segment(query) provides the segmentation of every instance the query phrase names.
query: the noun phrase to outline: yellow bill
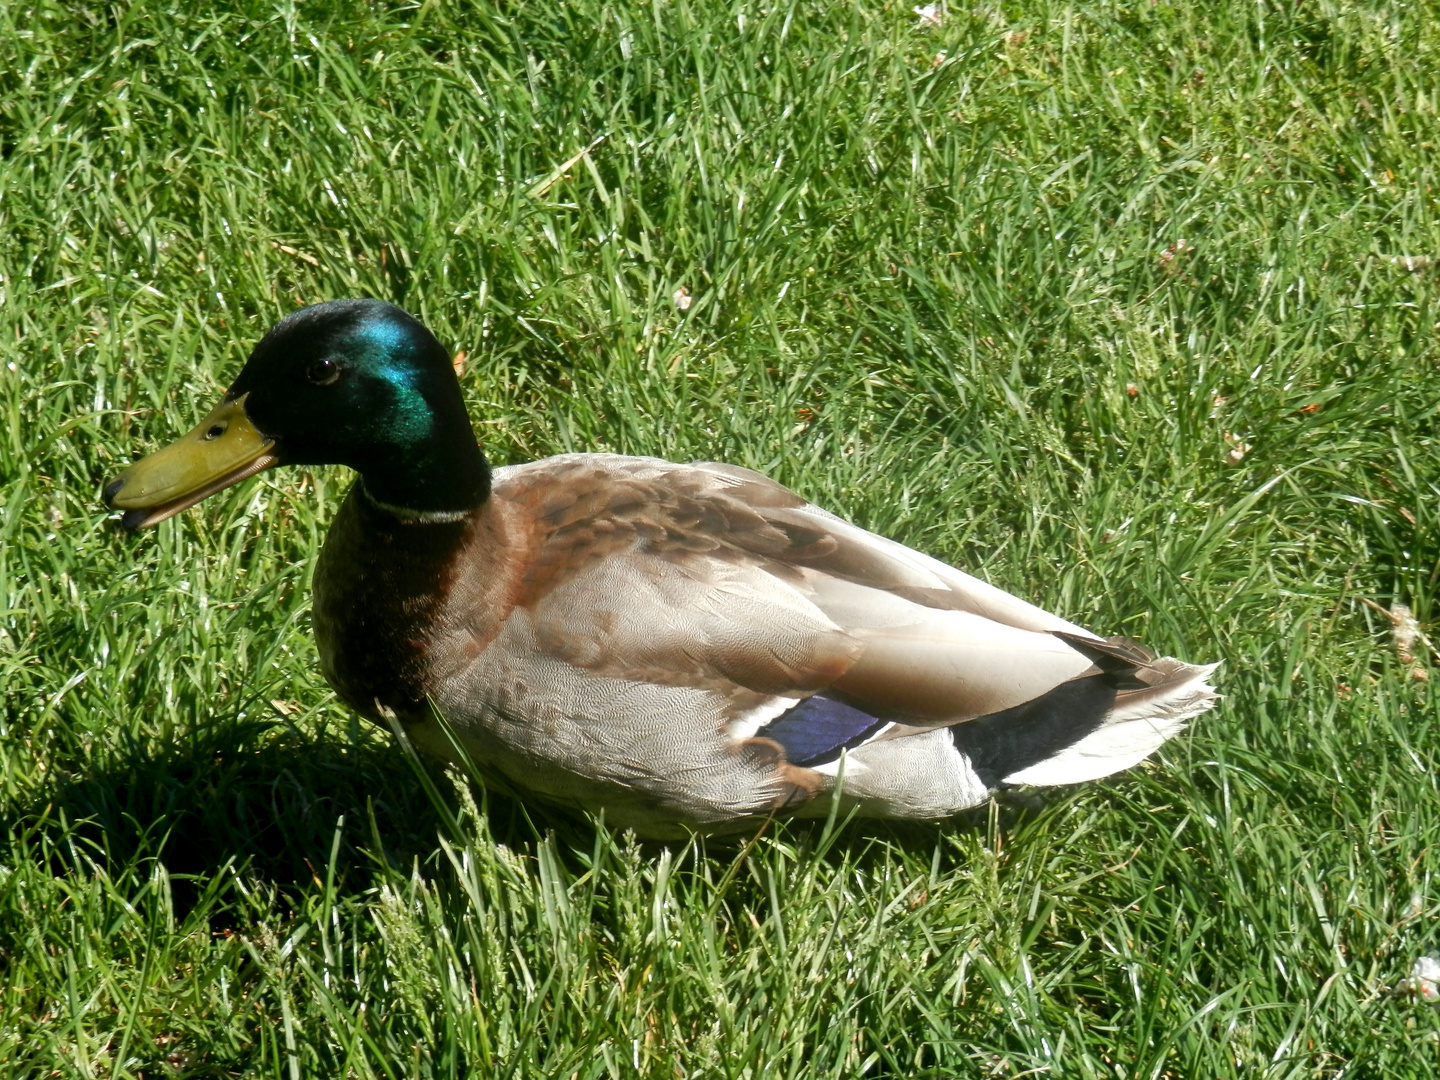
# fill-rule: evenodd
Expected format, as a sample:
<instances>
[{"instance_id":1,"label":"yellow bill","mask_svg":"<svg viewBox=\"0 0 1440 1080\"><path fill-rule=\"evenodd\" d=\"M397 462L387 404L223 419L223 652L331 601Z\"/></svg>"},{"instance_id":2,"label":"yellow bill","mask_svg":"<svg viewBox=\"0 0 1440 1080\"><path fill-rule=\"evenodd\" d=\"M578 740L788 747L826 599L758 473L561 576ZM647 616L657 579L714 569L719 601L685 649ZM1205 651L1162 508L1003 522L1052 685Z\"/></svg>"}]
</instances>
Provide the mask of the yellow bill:
<instances>
[{"instance_id":1,"label":"yellow bill","mask_svg":"<svg viewBox=\"0 0 1440 1080\"><path fill-rule=\"evenodd\" d=\"M104 490L107 504L125 511L121 523L128 529L147 527L179 513L212 494L279 463L274 440L261 433L250 420L243 406L247 395L221 403L191 431L179 440L132 465Z\"/></svg>"}]
</instances>

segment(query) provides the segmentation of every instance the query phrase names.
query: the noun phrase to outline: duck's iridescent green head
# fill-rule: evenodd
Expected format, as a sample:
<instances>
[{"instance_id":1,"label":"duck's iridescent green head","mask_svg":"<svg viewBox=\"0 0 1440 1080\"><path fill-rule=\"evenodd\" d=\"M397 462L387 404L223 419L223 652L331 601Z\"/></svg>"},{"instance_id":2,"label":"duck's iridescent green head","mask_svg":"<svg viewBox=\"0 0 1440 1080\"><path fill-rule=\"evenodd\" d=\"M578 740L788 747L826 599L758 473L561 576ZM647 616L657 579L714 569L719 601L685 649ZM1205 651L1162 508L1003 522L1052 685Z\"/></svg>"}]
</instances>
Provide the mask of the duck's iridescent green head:
<instances>
[{"instance_id":1,"label":"duck's iridescent green head","mask_svg":"<svg viewBox=\"0 0 1440 1080\"><path fill-rule=\"evenodd\" d=\"M107 502L126 511L123 522L132 529L159 522L215 492L275 464L343 464L360 472L365 490L374 501L403 515L433 520L475 509L488 495L490 474L475 441L448 353L420 322L393 305L374 300L340 300L308 307L287 316L261 340L219 406L186 437L131 467L105 490Z\"/></svg>"}]
</instances>

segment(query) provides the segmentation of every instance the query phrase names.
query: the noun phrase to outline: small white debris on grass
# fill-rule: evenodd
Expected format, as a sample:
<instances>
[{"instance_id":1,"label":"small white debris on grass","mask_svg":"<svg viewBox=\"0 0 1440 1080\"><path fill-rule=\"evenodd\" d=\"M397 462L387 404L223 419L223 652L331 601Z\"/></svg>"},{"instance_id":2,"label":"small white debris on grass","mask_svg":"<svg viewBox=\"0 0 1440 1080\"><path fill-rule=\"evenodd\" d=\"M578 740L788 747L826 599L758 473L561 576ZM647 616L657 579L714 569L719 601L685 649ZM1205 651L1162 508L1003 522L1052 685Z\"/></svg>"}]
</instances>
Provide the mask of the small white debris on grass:
<instances>
[{"instance_id":1,"label":"small white debris on grass","mask_svg":"<svg viewBox=\"0 0 1440 1080\"><path fill-rule=\"evenodd\" d=\"M1409 977L1401 980L1396 987L1396 992L1430 1003L1440 1002L1440 971L1440 960L1429 956L1422 956L1413 963Z\"/></svg>"},{"instance_id":2,"label":"small white debris on grass","mask_svg":"<svg viewBox=\"0 0 1440 1080\"><path fill-rule=\"evenodd\" d=\"M675 308L682 312L688 310L692 303L692 297L690 292L685 286L681 286L675 290L672 297Z\"/></svg>"},{"instance_id":3,"label":"small white debris on grass","mask_svg":"<svg viewBox=\"0 0 1440 1080\"><path fill-rule=\"evenodd\" d=\"M1411 273L1419 273L1440 265L1440 261L1431 256L1419 255L1396 255L1394 256L1381 256L1384 260Z\"/></svg>"},{"instance_id":4,"label":"small white debris on grass","mask_svg":"<svg viewBox=\"0 0 1440 1080\"><path fill-rule=\"evenodd\" d=\"M1179 268L1179 258L1188 251L1193 251L1193 246L1183 237L1173 242L1159 257L1160 268L1169 275L1177 272Z\"/></svg>"},{"instance_id":5,"label":"small white debris on grass","mask_svg":"<svg viewBox=\"0 0 1440 1080\"><path fill-rule=\"evenodd\" d=\"M1388 609L1361 596L1361 601L1387 618L1391 624L1395 651L1400 663L1409 670L1411 677L1420 681L1429 681L1429 671L1418 658L1419 651L1418 646L1423 645L1440 658L1440 653L1422 629L1411 608L1405 603L1395 602Z\"/></svg>"},{"instance_id":6,"label":"small white debris on grass","mask_svg":"<svg viewBox=\"0 0 1440 1080\"><path fill-rule=\"evenodd\" d=\"M945 17L945 10L943 4L932 3L922 6L918 6L913 9L914 13L919 19L919 25L923 28L937 28L943 25Z\"/></svg>"},{"instance_id":7,"label":"small white debris on grass","mask_svg":"<svg viewBox=\"0 0 1440 1080\"><path fill-rule=\"evenodd\" d=\"M1392 623L1395 650L1402 664L1411 665L1415 660L1415 647L1422 637L1418 622L1415 618L1412 610L1408 605L1401 603L1394 603L1387 613Z\"/></svg>"},{"instance_id":8,"label":"small white debris on grass","mask_svg":"<svg viewBox=\"0 0 1440 1080\"><path fill-rule=\"evenodd\" d=\"M1239 464L1252 448L1251 444L1244 441L1239 435L1229 432L1224 432L1223 438L1228 447L1225 456L1226 463L1232 465Z\"/></svg>"}]
</instances>

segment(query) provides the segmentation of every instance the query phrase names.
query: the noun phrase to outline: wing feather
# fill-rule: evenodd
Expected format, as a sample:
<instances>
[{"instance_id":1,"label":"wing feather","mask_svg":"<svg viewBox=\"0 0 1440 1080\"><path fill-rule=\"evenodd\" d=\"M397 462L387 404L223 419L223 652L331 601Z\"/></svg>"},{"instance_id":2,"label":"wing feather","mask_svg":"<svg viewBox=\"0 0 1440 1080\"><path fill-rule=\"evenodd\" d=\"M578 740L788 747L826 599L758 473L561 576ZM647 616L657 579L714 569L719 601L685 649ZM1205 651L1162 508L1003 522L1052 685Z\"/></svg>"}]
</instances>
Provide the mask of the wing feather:
<instances>
[{"instance_id":1,"label":"wing feather","mask_svg":"<svg viewBox=\"0 0 1440 1080\"><path fill-rule=\"evenodd\" d=\"M1014 707L1091 668L1090 660L1055 635L1056 630L1091 639L1089 632L934 560L844 522L761 475L731 465L672 465L654 460L589 455L498 472L497 495L529 504L541 527L528 584L521 597L545 649L575 665L607 675L702 687L722 694L732 688L795 698L832 688L881 716L906 716L919 723L953 722Z\"/></svg>"}]
</instances>

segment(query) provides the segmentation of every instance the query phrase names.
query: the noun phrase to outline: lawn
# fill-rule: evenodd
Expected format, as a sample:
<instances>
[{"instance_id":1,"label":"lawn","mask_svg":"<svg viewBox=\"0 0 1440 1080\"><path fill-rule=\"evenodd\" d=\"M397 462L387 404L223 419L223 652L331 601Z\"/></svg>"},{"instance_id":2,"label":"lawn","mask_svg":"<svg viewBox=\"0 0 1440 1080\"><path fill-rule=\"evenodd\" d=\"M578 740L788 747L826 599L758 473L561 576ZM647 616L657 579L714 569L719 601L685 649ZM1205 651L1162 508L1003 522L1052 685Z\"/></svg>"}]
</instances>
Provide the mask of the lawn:
<instances>
[{"instance_id":1,"label":"lawn","mask_svg":"<svg viewBox=\"0 0 1440 1080\"><path fill-rule=\"evenodd\" d=\"M840 4L691 0L385 4L38 2L0 9L0 1067L5 1077L1115 1077L1429 1077L1440 1064L1440 1012L1398 989L1419 956L1440 954L1440 665L1425 640L1399 651L1386 608L1408 603L1424 628L1440 615L1440 3L985 2L916 14L910 0ZM476 430L497 465L577 449L725 460L765 471L820 504L1093 628L1196 662L1220 661L1221 706L1139 769L1077 788L1011 792L972 816L932 826L769 827L739 844L644 845L604 827L484 793L420 762L339 705L319 674L308 623L310 566L350 477L341 469L277 470L140 535L123 534L97 500L102 483L203 416L268 325L298 305L351 294L389 298L420 316L458 353Z\"/></svg>"}]
</instances>

